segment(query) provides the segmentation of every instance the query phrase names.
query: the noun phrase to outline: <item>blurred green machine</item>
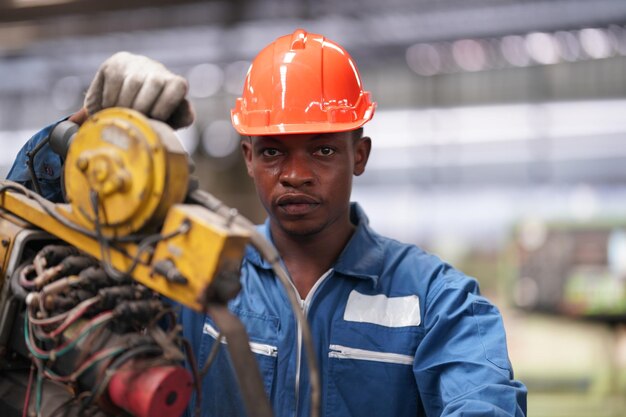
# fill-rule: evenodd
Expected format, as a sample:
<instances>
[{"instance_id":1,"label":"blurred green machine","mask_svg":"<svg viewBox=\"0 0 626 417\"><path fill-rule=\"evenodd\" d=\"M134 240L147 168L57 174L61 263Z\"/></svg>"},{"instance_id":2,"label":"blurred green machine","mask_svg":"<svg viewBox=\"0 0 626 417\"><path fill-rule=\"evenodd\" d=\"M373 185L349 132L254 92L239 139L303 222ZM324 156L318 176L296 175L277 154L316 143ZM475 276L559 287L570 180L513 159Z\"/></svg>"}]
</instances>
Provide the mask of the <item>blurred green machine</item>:
<instances>
[{"instance_id":1,"label":"blurred green machine","mask_svg":"<svg viewBox=\"0 0 626 417\"><path fill-rule=\"evenodd\" d=\"M549 223L531 221L522 223L516 228L514 240L516 267L513 301L518 310L509 333L516 332L509 337L518 342L516 362L517 376L525 382L529 389L529 415L551 417L621 417L626 415L626 222L614 223Z\"/></svg>"}]
</instances>

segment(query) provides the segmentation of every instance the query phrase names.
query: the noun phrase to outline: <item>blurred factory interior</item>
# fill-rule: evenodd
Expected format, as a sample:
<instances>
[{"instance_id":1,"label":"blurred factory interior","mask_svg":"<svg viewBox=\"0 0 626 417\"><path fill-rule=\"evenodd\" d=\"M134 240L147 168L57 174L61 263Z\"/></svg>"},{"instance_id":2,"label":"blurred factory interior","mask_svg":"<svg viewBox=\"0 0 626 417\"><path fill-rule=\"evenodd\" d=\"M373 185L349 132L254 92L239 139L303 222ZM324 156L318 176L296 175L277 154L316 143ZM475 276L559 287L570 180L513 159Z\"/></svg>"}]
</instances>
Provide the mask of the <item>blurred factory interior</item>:
<instances>
[{"instance_id":1,"label":"blurred factory interior","mask_svg":"<svg viewBox=\"0 0 626 417\"><path fill-rule=\"evenodd\" d=\"M213 0L209 1L141 0L0 0L0 174L4 177L17 151L34 131L80 108L83 94L100 63L115 51L127 50L148 55L187 77L198 118L193 126L178 133L194 160L201 185L258 222L264 218L238 154L238 138L228 119L251 58L268 42L299 27L323 34L345 46L358 63L365 85L378 103L377 114L365 132L373 138L374 151L366 173L355 181L354 199L360 201L377 231L424 247L478 278L485 294L500 305L505 315L510 354L518 376L529 388L529 416L626 416L626 133L626 2L622 0L303 0Z\"/></svg>"}]
</instances>

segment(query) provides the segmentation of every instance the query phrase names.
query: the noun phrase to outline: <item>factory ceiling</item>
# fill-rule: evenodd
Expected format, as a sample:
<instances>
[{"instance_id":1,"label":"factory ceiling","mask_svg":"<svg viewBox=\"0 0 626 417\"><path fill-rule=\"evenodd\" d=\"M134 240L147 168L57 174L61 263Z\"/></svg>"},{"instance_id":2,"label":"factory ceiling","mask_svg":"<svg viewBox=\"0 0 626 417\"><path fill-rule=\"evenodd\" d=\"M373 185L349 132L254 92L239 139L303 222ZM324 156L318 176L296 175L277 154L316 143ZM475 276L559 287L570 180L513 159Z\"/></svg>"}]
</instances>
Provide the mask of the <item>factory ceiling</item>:
<instances>
[{"instance_id":1,"label":"factory ceiling","mask_svg":"<svg viewBox=\"0 0 626 417\"><path fill-rule=\"evenodd\" d=\"M256 28L262 28L265 21L268 29L278 21L329 21L332 26L338 26L344 42L372 46L407 45L415 42L498 35L557 29L577 29L587 26L605 26L612 23L626 23L626 2L622 0L422 0L390 0L383 2L376 0L209 0L109 0L105 2L93 0L0 0L0 49L19 49L33 41L67 36L94 35L106 33L213 25L224 28L239 27L254 24Z\"/></svg>"}]
</instances>

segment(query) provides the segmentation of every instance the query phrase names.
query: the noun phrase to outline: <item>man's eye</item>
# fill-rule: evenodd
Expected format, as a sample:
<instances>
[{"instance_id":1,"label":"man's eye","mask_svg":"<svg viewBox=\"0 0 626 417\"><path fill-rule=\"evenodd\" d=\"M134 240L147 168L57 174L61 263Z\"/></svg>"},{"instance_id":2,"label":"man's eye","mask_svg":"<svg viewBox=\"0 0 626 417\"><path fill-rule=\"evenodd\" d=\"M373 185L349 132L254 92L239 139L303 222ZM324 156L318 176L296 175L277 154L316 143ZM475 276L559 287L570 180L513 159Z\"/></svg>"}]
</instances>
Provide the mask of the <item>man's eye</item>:
<instances>
[{"instance_id":1,"label":"man's eye","mask_svg":"<svg viewBox=\"0 0 626 417\"><path fill-rule=\"evenodd\" d=\"M333 148L324 146L318 149L315 153L316 155L325 156L330 156L334 154L335 152L335 150Z\"/></svg>"},{"instance_id":2,"label":"man's eye","mask_svg":"<svg viewBox=\"0 0 626 417\"><path fill-rule=\"evenodd\" d=\"M280 153L277 149L273 148L267 148L262 151L262 155L268 157L274 157L279 155Z\"/></svg>"}]
</instances>

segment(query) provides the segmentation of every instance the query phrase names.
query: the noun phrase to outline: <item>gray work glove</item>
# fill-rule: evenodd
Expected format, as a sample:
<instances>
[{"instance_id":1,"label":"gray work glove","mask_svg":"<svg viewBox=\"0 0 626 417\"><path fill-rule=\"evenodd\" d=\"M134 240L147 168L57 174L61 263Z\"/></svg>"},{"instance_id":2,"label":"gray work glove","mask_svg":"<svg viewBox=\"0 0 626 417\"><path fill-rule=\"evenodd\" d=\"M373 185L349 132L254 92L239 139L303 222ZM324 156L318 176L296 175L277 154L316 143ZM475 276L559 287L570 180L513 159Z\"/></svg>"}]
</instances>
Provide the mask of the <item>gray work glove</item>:
<instances>
[{"instance_id":1,"label":"gray work glove","mask_svg":"<svg viewBox=\"0 0 626 417\"><path fill-rule=\"evenodd\" d=\"M194 121L194 113L190 103L185 98L188 88L187 82L183 77L173 73L160 63L144 56L132 54L127 52L118 52L106 60L100 67L88 89L84 102L85 107L90 115L102 109L110 107L127 107L138 111L152 118L166 122L175 129L186 127Z\"/></svg>"}]
</instances>

